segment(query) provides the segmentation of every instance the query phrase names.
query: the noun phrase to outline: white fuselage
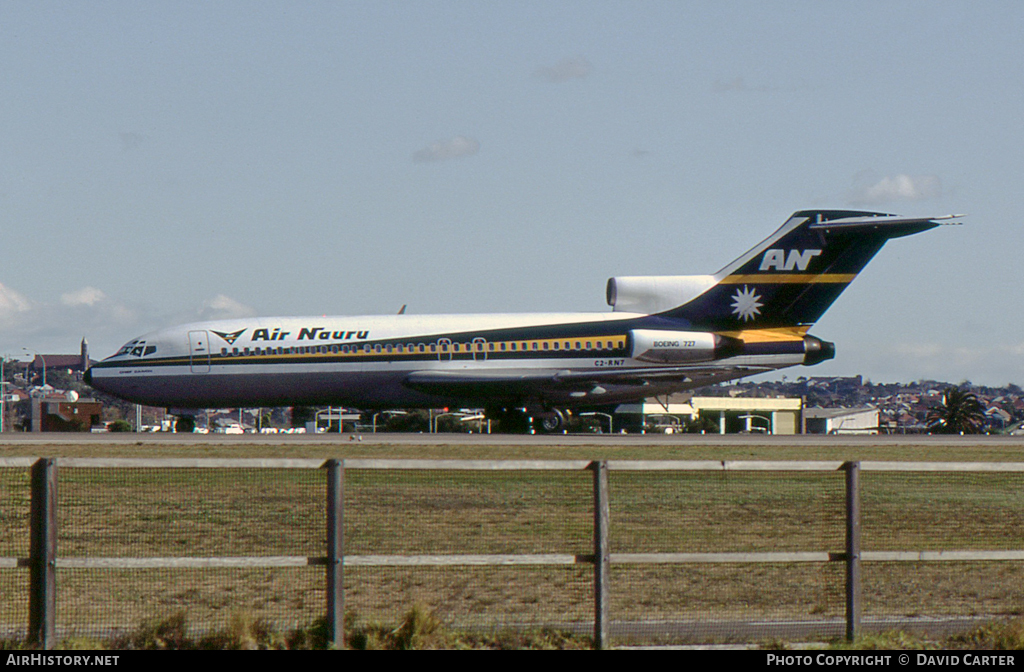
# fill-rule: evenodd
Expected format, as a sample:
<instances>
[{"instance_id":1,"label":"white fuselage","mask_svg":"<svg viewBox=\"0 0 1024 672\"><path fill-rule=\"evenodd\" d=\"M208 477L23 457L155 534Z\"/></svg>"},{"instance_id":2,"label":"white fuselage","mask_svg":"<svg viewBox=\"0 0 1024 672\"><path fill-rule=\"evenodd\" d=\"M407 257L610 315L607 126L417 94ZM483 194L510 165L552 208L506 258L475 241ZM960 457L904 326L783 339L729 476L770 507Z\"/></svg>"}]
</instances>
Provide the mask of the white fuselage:
<instances>
[{"instance_id":1,"label":"white fuselage","mask_svg":"<svg viewBox=\"0 0 1024 672\"><path fill-rule=\"evenodd\" d=\"M683 373L667 381L625 382L616 379L614 371L647 371L691 365L705 372L715 358L716 337L711 333L644 329L645 314L615 312L596 314L585 313L248 318L188 324L147 334L127 343L119 352L91 369L91 384L99 389L144 404L182 408L338 404L367 408L465 405L571 405L611 403L687 387ZM729 357L730 372L740 367L762 370L802 363L803 352ZM547 382L571 373L579 383ZM421 377L435 375L451 377L426 381Z\"/></svg>"}]
</instances>

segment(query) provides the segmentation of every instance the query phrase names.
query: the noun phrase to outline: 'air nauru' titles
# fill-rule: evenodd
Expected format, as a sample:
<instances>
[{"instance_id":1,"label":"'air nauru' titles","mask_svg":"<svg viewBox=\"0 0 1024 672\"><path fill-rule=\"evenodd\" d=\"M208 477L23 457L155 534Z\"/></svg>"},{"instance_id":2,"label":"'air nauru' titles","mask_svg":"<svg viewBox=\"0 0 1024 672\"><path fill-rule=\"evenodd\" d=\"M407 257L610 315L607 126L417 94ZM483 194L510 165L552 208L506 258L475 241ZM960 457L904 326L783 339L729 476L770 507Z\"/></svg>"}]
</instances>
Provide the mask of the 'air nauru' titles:
<instances>
[{"instance_id":1,"label":"'air nauru' titles","mask_svg":"<svg viewBox=\"0 0 1024 672\"><path fill-rule=\"evenodd\" d=\"M369 335L369 330L339 330L335 331L322 327L301 327L296 340L366 340ZM294 332L283 331L281 327L273 328L260 328L254 329L249 341L253 342L260 341L283 341ZM245 331L244 329L238 332L226 333L211 330L215 334L232 345Z\"/></svg>"}]
</instances>

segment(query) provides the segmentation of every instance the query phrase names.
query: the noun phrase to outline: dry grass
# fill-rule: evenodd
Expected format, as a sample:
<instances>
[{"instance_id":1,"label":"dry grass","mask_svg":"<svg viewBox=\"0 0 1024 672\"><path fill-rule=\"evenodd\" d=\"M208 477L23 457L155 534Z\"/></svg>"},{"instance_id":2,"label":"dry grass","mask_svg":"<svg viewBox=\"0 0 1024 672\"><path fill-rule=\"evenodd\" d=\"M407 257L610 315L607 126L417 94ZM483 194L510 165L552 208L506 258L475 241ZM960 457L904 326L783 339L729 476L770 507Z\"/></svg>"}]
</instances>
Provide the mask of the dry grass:
<instances>
[{"instance_id":1,"label":"dry grass","mask_svg":"<svg viewBox=\"0 0 1024 672\"><path fill-rule=\"evenodd\" d=\"M852 642L836 641L831 648L850 650L978 650L993 651L1024 650L1024 617L1023 618L997 619L965 633L938 638L929 637L919 634L895 630L859 637Z\"/></svg>"}]
</instances>

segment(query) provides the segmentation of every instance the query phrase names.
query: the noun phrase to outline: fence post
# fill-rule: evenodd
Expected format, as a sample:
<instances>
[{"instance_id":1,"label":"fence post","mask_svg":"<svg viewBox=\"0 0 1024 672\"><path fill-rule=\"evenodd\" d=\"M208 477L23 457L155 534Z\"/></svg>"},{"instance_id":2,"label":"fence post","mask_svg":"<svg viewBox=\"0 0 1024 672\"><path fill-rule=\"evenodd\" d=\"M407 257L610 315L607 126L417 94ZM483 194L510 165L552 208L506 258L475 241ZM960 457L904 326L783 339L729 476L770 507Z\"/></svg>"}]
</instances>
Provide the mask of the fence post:
<instances>
[{"instance_id":1,"label":"fence post","mask_svg":"<svg viewBox=\"0 0 1024 672\"><path fill-rule=\"evenodd\" d=\"M326 587L328 639L328 646L334 648L343 648L345 644L344 621L344 573L343 569L344 551L343 529L344 497L343 483L344 467L344 460L330 459L326 461L327 471L327 550Z\"/></svg>"},{"instance_id":2,"label":"fence post","mask_svg":"<svg viewBox=\"0 0 1024 672\"><path fill-rule=\"evenodd\" d=\"M44 649L52 649L55 643L55 626L57 527L57 467L55 458L41 458L31 466L30 541L29 557L30 571L29 615L28 636L29 642L40 646Z\"/></svg>"},{"instance_id":3,"label":"fence post","mask_svg":"<svg viewBox=\"0 0 1024 672\"><path fill-rule=\"evenodd\" d=\"M861 617L861 569L860 565L861 551L861 537L859 483L860 461L852 461L844 463L846 487L846 638L851 641L859 634Z\"/></svg>"},{"instance_id":4,"label":"fence post","mask_svg":"<svg viewBox=\"0 0 1024 672\"><path fill-rule=\"evenodd\" d=\"M594 570L595 604L594 647L600 651L609 647L609 634L608 607L610 575L609 524L610 508L608 498L608 461L591 461L590 468L593 472L594 496Z\"/></svg>"}]
</instances>

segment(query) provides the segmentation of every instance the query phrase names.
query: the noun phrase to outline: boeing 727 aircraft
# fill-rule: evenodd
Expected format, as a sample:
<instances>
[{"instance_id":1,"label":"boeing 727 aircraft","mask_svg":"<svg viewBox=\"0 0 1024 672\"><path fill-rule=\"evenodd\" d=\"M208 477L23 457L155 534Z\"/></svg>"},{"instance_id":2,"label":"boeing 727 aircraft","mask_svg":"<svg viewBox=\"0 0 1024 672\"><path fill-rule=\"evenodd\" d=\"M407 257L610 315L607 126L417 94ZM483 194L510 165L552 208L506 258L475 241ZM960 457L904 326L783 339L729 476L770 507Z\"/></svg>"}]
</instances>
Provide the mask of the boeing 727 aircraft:
<instances>
[{"instance_id":1,"label":"boeing 727 aircraft","mask_svg":"<svg viewBox=\"0 0 1024 672\"><path fill-rule=\"evenodd\" d=\"M195 323L156 331L129 341L117 353L88 369L85 382L100 390L136 403L180 409L340 404L365 409L402 408L485 407L491 415L518 413L536 418L545 430L558 429L567 410L629 402L801 364L809 366L834 357L835 345L808 334L808 330L888 240L925 231L962 216L911 218L874 212L813 210L796 212L774 234L714 275L614 277L606 284L610 313L362 316L253 318Z\"/></svg>"}]
</instances>

